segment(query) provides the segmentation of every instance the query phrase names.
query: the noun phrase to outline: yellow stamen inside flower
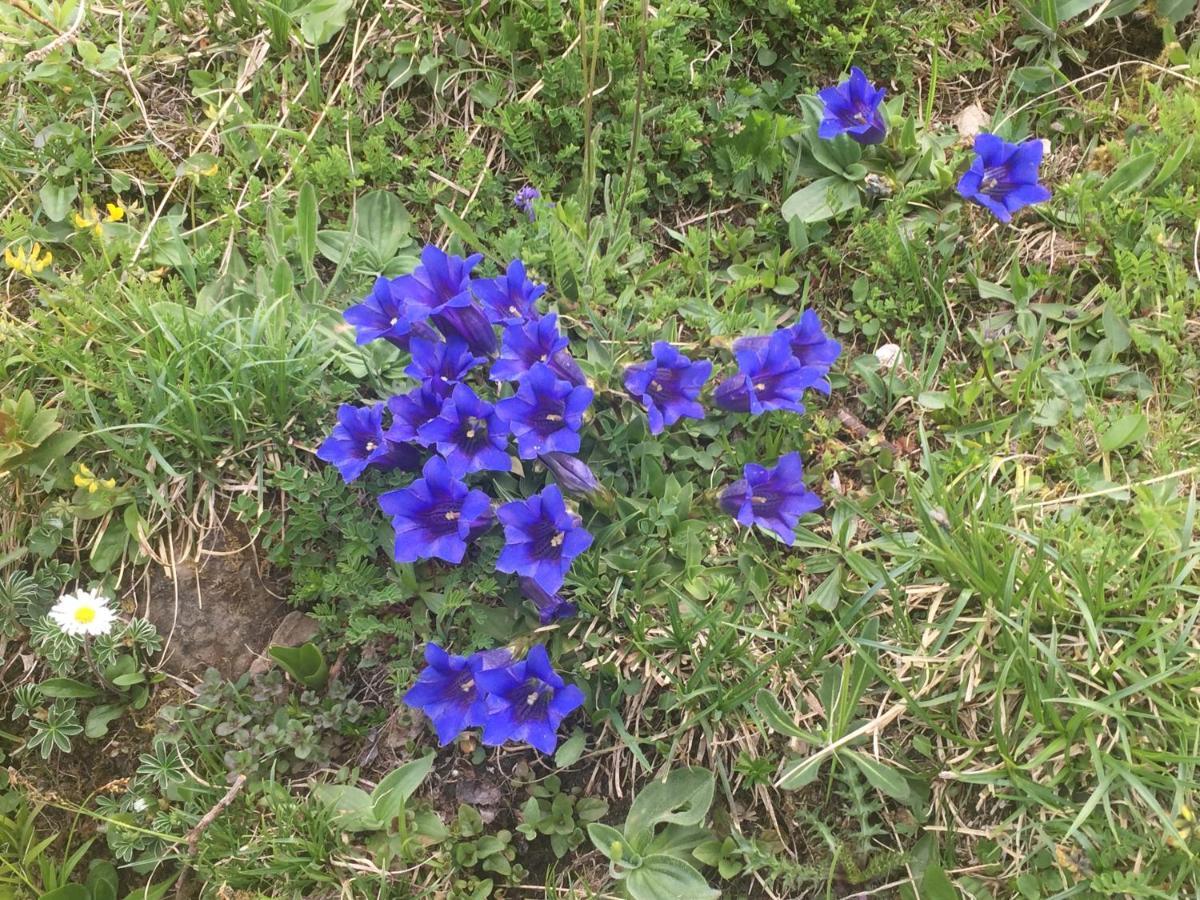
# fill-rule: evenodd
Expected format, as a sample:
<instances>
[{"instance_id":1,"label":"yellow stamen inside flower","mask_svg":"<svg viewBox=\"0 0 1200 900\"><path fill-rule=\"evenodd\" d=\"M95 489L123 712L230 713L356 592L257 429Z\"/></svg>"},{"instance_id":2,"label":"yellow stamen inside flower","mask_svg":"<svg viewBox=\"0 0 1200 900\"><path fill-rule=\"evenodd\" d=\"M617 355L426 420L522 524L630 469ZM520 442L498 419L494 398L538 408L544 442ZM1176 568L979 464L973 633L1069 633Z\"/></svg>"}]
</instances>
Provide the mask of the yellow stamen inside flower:
<instances>
[{"instance_id":1,"label":"yellow stamen inside flower","mask_svg":"<svg viewBox=\"0 0 1200 900\"><path fill-rule=\"evenodd\" d=\"M96 610L91 607L81 606L74 611L74 617L77 622L81 624L89 624L95 620L96 616Z\"/></svg>"},{"instance_id":2,"label":"yellow stamen inside flower","mask_svg":"<svg viewBox=\"0 0 1200 900\"><path fill-rule=\"evenodd\" d=\"M558 532L551 538L550 542L551 546L556 548L561 546L563 542L565 536L563 532Z\"/></svg>"},{"instance_id":3,"label":"yellow stamen inside flower","mask_svg":"<svg viewBox=\"0 0 1200 900\"><path fill-rule=\"evenodd\" d=\"M444 518L448 521L457 521L460 517L460 513L457 511L448 511L444 514Z\"/></svg>"},{"instance_id":4,"label":"yellow stamen inside flower","mask_svg":"<svg viewBox=\"0 0 1200 900\"><path fill-rule=\"evenodd\" d=\"M526 702L528 706L534 705L537 701L539 697L539 693L536 689L527 696Z\"/></svg>"},{"instance_id":5,"label":"yellow stamen inside flower","mask_svg":"<svg viewBox=\"0 0 1200 900\"><path fill-rule=\"evenodd\" d=\"M545 416L546 421L551 422L559 422L563 420L563 416L556 414L552 413Z\"/></svg>"}]
</instances>

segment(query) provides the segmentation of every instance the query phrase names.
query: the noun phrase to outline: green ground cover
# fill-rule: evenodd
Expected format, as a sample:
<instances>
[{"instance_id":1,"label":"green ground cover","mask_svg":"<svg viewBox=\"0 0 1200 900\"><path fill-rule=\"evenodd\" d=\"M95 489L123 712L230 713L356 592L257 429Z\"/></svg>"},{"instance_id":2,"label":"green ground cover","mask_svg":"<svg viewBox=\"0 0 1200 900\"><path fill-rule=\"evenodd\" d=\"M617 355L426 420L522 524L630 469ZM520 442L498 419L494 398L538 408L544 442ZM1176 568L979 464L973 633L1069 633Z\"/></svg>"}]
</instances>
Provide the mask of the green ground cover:
<instances>
[{"instance_id":1,"label":"green ground cover","mask_svg":"<svg viewBox=\"0 0 1200 900\"><path fill-rule=\"evenodd\" d=\"M280 0L276 3L24 0L0 4L0 463L0 897L635 897L1178 898L1199 896L1200 626L1196 476L1200 468L1200 30L1193 2L1001 2L509 0ZM580 450L606 494L575 505L594 542L573 564L563 589L579 615L545 624L497 562L503 530L482 535L459 564L394 562L394 531L376 500L415 476L372 469L349 485L315 455L342 404L376 402L407 390L409 354L382 341L360 345L341 315L385 277L411 272L424 245L483 257L476 274L494 278L516 257L547 291L594 396ZM842 345L827 397L809 390L806 413L710 414L653 435L621 379L661 339L732 374L734 339L794 324L808 307ZM308 614L310 648L277 651L270 671L178 674L163 663L200 632L139 617L167 571L213 554L215 534L252 553L287 606ZM461 655L504 645L520 659L537 643L584 698L546 755L518 741L492 748L471 728L442 748L424 715L402 703L430 641ZM1040 176L1053 196L1003 222L955 192L978 131L1048 142ZM794 450L824 508L802 519L793 546L738 525L715 500L749 463L769 463ZM816 90L838 83L853 64L887 90L888 140L875 148L818 139ZM119 613L110 635L66 636L48 614L63 593L100 589ZM531 496L553 480L538 462L473 480L501 502ZM531 218L512 204L526 184L542 192ZM219 636L224 594L204 597Z\"/></svg>"}]
</instances>

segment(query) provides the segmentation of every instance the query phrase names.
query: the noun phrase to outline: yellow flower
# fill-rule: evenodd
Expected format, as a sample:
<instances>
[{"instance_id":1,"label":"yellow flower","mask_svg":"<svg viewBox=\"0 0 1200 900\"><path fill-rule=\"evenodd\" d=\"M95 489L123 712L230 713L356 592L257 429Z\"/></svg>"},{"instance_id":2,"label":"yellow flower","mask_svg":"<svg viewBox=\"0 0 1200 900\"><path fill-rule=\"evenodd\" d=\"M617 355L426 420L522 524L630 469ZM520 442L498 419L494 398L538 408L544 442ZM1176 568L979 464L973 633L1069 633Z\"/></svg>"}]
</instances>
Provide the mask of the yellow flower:
<instances>
[{"instance_id":1,"label":"yellow flower","mask_svg":"<svg viewBox=\"0 0 1200 900\"><path fill-rule=\"evenodd\" d=\"M105 222L118 222L123 220L127 212L118 198L116 203L106 203L107 214Z\"/></svg>"},{"instance_id":2,"label":"yellow flower","mask_svg":"<svg viewBox=\"0 0 1200 900\"><path fill-rule=\"evenodd\" d=\"M83 214L77 213L72 213L72 220L77 230L83 231L92 230L97 237L102 236L102 227L99 215L93 206L89 206L84 209Z\"/></svg>"},{"instance_id":3,"label":"yellow flower","mask_svg":"<svg viewBox=\"0 0 1200 900\"><path fill-rule=\"evenodd\" d=\"M96 479L89 467L80 462L77 467L78 470L73 479L76 486L82 488L86 488L89 493L96 493L99 488L112 489L116 487L115 479L111 478L107 479Z\"/></svg>"},{"instance_id":4,"label":"yellow flower","mask_svg":"<svg viewBox=\"0 0 1200 900\"><path fill-rule=\"evenodd\" d=\"M24 248L19 247L14 251L12 246L6 247L4 254L5 263L10 268L30 278L48 267L53 262L53 254L47 249L43 251L39 242L34 242L27 254Z\"/></svg>"}]
</instances>

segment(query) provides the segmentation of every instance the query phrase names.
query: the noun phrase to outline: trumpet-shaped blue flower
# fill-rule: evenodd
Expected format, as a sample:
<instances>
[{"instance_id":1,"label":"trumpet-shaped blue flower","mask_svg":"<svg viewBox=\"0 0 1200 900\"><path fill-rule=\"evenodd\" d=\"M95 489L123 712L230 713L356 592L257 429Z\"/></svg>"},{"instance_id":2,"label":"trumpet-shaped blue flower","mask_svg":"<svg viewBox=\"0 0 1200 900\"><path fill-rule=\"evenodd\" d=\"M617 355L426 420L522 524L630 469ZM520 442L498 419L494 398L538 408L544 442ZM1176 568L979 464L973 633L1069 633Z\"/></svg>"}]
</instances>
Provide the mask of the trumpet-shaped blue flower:
<instances>
[{"instance_id":1,"label":"trumpet-shaped blue flower","mask_svg":"<svg viewBox=\"0 0 1200 900\"><path fill-rule=\"evenodd\" d=\"M499 401L496 405L496 413L507 422L517 441L519 454L522 459L533 459L542 454L552 451L575 453L581 448L579 430L582 426L583 414L593 399L593 392L587 387L573 385L556 377L554 372L544 363L536 363L520 381L516 395Z\"/></svg>"},{"instance_id":2,"label":"trumpet-shaped blue flower","mask_svg":"<svg viewBox=\"0 0 1200 900\"><path fill-rule=\"evenodd\" d=\"M588 465L577 457L567 453L554 451L541 455L539 458L553 476L560 489L568 496L572 496L582 499L598 500L604 498L608 491L599 481Z\"/></svg>"},{"instance_id":3,"label":"trumpet-shaped blue flower","mask_svg":"<svg viewBox=\"0 0 1200 900\"><path fill-rule=\"evenodd\" d=\"M360 303L350 307L344 314L345 321L356 328L356 343L361 345L382 338L406 350L413 336L430 338L436 335L424 322L430 312L422 305L412 303L403 288L403 279L390 279L378 277L371 293Z\"/></svg>"},{"instance_id":4,"label":"trumpet-shaped blue flower","mask_svg":"<svg viewBox=\"0 0 1200 900\"><path fill-rule=\"evenodd\" d=\"M566 618L576 615L578 610L575 604L565 600L556 593L545 591L534 579L527 577L521 577L518 582L522 595L531 601L538 610L540 623L546 625L559 619Z\"/></svg>"},{"instance_id":5,"label":"trumpet-shaped blue flower","mask_svg":"<svg viewBox=\"0 0 1200 900\"><path fill-rule=\"evenodd\" d=\"M468 727L482 727L487 720L488 710L485 694L478 682L479 674L487 670L504 669L512 660L507 650L481 651L466 657L450 654L431 641L425 648L426 668L421 671L416 682L403 697L404 703L425 713L433 723L441 745L447 745Z\"/></svg>"},{"instance_id":6,"label":"trumpet-shaped blue flower","mask_svg":"<svg viewBox=\"0 0 1200 900\"><path fill-rule=\"evenodd\" d=\"M505 275L491 279L474 279L471 284L471 289L490 321L497 324L512 324L537 318L536 302L547 290L546 285L535 285L528 279L523 262L515 258L508 266Z\"/></svg>"},{"instance_id":7,"label":"trumpet-shaped blue flower","mask_svg":"<svg viewBox=\"0 0 1200 900\"><path fill-rule=\"evenodd\" d=\"M406 373L443 398L449 396L455 385L459 383L471 369L485 360L481 357L474 356L464 340L454 337L445 342L414 339L411 343L411 363L405 368Z\"/></svg>"},{"instance_id":8,"label":"trumpet-shaped blue flower","mask_svg":"<svg viewBox=\"0 0 1200 900\"><path fill-rule=\"evenodd\" d=\"M819 369L821 378L813 384L813 388L828 395L831 388L826 376L841 352L841 344L836 340L827 337L817 314L812 309L805 309L797 323L780 331L787 334L792 353L803 366ZM741 338L734 342L734 351L765 348L770 340L769 334Z\"/></svg>"},{"instance_id":9,"label":"trumpet-shaped blue flower","mask_svg":"<svg viewBox=\"0 0 1200 900\"><path fill-rule=\"evenodd\" d=\"M462 562L468 543L492 523L491 500L482 491L470 489L454 475L446 461L437 455L427 461L422 471L422 477L405 488L384 493L379 498L379 503L384 512L391 516L396 538L393 558L400 563L434 558L455 564Z\"/></svg>"},{"instance_id":10,"label":"trumpet-shaped blue flower","mask_svg":"<svg viewBox=\"0 0 1200 900\"><path fill-rule=\"evenodd\" d=\"M420 251L421 262L409 276L402 276L399 287L412 304L422 307L430 314L439 312L446 307L462 307L471 304L470 273L482 259L482 254L475 254L465 258L446 253L434 245L427 245Z\"/></svg>"},{"instance_id":11,"label":"trumpet-shaped blue flower","mask_svg":"<svg viewBox=\"0 0 1200 900\"><path fill-rule=\"evenodd\" d=\"M824 104L824 114L818 129L818 135L821 139L830 140L843 133L862 145L878 144L884 140L888 129L881 104L887 91L883 88L875 89L859 67L851 67L849 79L835 87L827 88L818 92L818 97Z\"/></svg>"},{"instance_id":12,"label":"trumpet-shaped blue flower","mask_svg":"<svg viewBox=\"0 0 1200 900\"><path fill-rule=\"evenodd\" d=\"M468 473L484 470L507 472L512 470L512 463L507 451L509 436L509 426L495 414L493 406L483 401L466 384L455 385L450 398L445 402L439 415L417 430L423 443L436 445L438 452L444 456L453 474L460 477Z\"/></svg>"},{"instance_id":13,"label":"trumpet-shaped blue flower","mask_svg":"<svg viewBox=\"0 0 1200 900\"><path fill-rule=\"evenodd\" d=\"M387 402L393 416L390 428L384 434L390 440L397 443L413 443L428 446L419 433L421 427L440 414L445 402L444 395L432 386L423 383L406 394L392 397Z\"/></svg>"},{"instance_id":14,"label":"trumpet-shaped blue flower","mask_svg":"<svg viewBox=\"0 0 1200 900\"><path fill-rule=\"evenodd\" d=\"M653 359L627 367L624 376L624 385L627 391L644 405L647 411L651 433L658 434L684 417L704 419L704 409L698 401L702 388L712 372L712 363L706 360L693 362L667 341L658 341L652 347Z\"/></svg>"},{"instance_id":15,"label":"trumpet-shaped blue flower","mask_svg":"<svg viewBox=\"0 0 1200 900\"><path fill-rule=\"evenodd\" d=\"M801 400L804 390L816 386L822 379L822 372L818 367L804 366L793 354L788 333L781 331L771 336L766 344L735 349L734 353L740 372L724 380L714 391L713 400L720 408L757 415L772 410L780 409L803 413L805 408Z\"/></svg>"},{"instance_id":16,"label":"trumpet-shaped blue flower","mask_svg":"<svg viewBox=\"0 0 1200 900\"><path fill-rule=\"evenodd\" d=\"M395 443L387 439L382 427L384 403L361 408L348 404L340 406L337 413L338 423L319 447L316 454L318 458L335 466L346 483L354 482L369 465L384 470L399 468L415 469L420 461L414 448L401 443Z\"/></svg>"},{"instance_id":17,"label":"trumpet-shaped blue flower","mask_svg":"<svg viewBox=\"0 0 1200 900\"><path fill-rule=\"evenodd\" d=\"M755 525L775 535L790 547L794 542L796 525L803 514L816 510L822 505L821 500L804 486L802 463L798 453L794 452L780 457L776 465L769 469L754 463L745 465L742 479L730 485L723 491L719 501L723 510L736 518L739 523L748 527Z\"/></svg>"},{"instance_id":18,"label":"trumpet-shaped blue flower","mask_svg":"<svg viewBox=\"0 0 1200 900\"><path fill-rule=\"evenodd\" d=\"M513 203L516 208L527 215L530 222L536 221L536 211L534 205L534 201L541 198L540 190L530 185L526 185L519 190L514 197Z\"/></svg>"},{"instance_id":19,"label":"trumpet-shaped blue flower","mask_svg":"<svg viewBox=\"0 0 1200 900\"><path fill-rule=\"evenodd\" d=\"M496 570L530 578L544 590L552 594L560 588L575 557L587 550L592 544L593 537L581 524L581 520L567 509L558 486L551 485L529 498L506 503L497 510L497 516L504 528L506 543L497 560Z\"/></svg>"},{"instance_id":20,"label":"trumpet-shaped blue flower","mask_svg":"<svg viewBox=\"0 0 1200 900\"><path fill-rule=\"evenodd\" d=\"M1002 222L1010 222L1014 212L1026 206L1049 200L1051 192L1039 183L1039 171L1045 145L1039 140L1031 140L1018 144L1010 143L992 134L981 133L976 136L974 146L976 157L969 168L958 181L957 190L960 195L987 208Z\"/></svg>"},{"instance_id":21,"label":"trumpet-shaped blue flower","mask_svg":"<svg viewBox=\"0 0 1200 900\"><path fill-rule=\"evenodd\" d=\"M517 380L523 377L532 367L540 363L547 365L555 376L574 385L583 385L587 381L568 349L568 339L559 331L557 314L550 313L537 318L512 324L505 328L501 340L501 353L491 368L491 377L497 381Z\"/></svg>"},{"instance_id":22,"label":"trumpet-shaped blue flower","mask_svg":"<svg viewBox=\"0 0 1200 900\"><path fill-rule=\"evenodd\" d=\"M448 339L460 339L466 343L472 351L489 356L496 352L496 337L494 328L485 312L471 299L465 306L447 306L430 318L441 333Z\"/></svg>"},{"instance_id":23,"label":"trumpet-shaped blue flower","mask_svg":"<svg viewBox=\"0 0 1200 900\"><path fill-rule=\"evenodd\" d=\"M525 659L505 669L484 670L479 673L478 679L488 693L488 715L484 727L482 740L485 745L496 746L509 741L525 742L546 754L553 753L557 745L557 730L564 718L583 704L585 697L576 685L569 685L552 669L544 645L534 645Z\"/></svg>"}]
</instances>

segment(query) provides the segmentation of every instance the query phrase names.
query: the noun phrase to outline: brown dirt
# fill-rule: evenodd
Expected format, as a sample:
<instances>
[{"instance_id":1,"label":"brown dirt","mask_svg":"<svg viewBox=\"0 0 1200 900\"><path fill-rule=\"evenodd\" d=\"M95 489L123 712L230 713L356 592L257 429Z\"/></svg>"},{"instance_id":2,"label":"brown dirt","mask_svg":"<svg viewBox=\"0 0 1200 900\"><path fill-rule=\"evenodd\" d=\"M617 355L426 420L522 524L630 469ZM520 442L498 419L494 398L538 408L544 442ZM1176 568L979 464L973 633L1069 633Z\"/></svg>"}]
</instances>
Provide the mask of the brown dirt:
<instances>
[{"instance_id":1,"label":"brown dirt","mask_svg":"<svg viewBox=\"0 0 1200 900\"><path fill-rule=\"evenodd\" d=\"M253 543L240 525L229 529L213 531L205 541L198 564L188 560L177 562L171 570L157 569L149 577L147 590L139 600L139 613L150 620L164 638L164 669L179 676L200 675L209 667L216 667L226 679L235 679L250 669L256 658L264 653L277 626L288 612L283 596L283 579L262 571Z\"/></svg>"}]
</instances>

